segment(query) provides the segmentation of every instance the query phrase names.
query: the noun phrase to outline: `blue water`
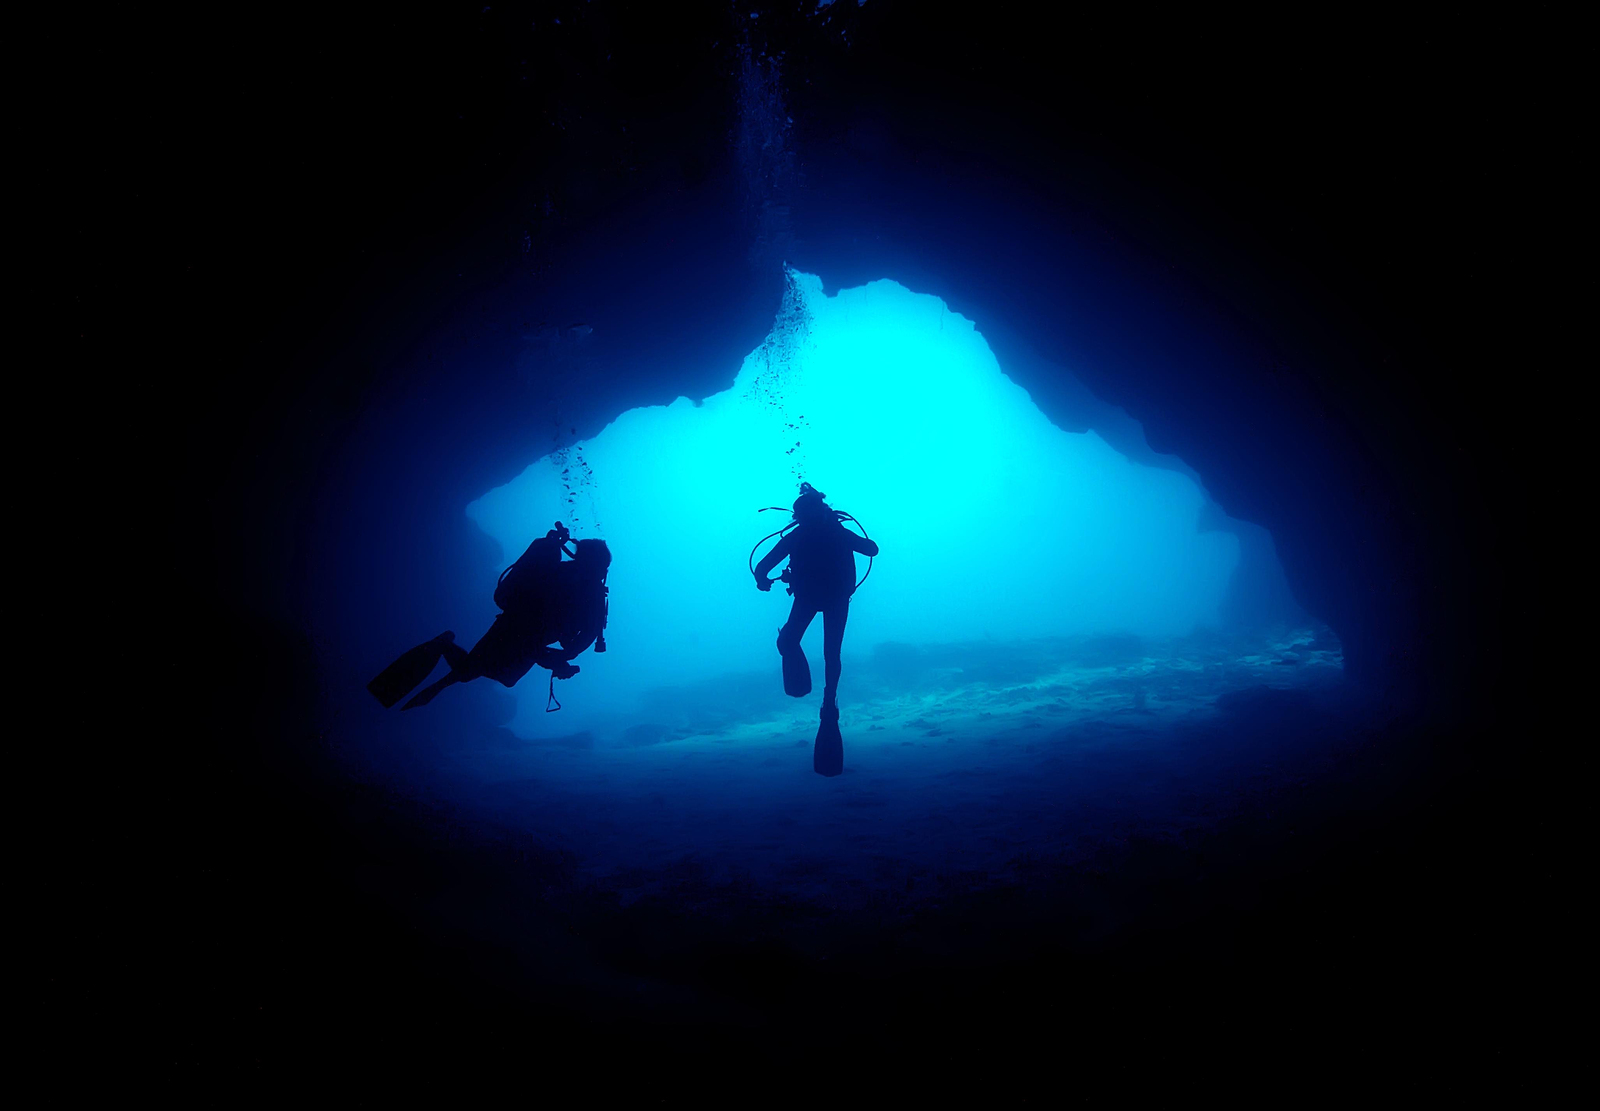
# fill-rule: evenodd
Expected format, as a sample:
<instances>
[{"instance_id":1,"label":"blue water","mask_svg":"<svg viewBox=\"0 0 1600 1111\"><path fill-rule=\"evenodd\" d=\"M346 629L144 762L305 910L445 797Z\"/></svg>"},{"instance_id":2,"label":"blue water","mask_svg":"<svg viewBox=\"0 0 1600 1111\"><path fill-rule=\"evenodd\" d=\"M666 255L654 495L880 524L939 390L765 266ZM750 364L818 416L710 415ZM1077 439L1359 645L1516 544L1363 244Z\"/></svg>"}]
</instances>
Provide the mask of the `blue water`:
<instances>
[{"instance_id":1,"label":"blue water","mask_svg":"<svg viewBox=\"0 0 1600 1111\"><path fill-rule=\"evenodd\" d=\"M758 512L765 506L788 506L804 479L856 516L883 549L851 612L846 651L866 654L885 643L924 645L1111 634L1168 637L1216 626L1240 564L1238 536L1215 525L1221 517L1198 484L1179 470L1133 464L1094 433L1058 429L1004 373L980 332L937 299L884 280L826 295L819 278L790 271L789 294L767 341L746 359L731 388L707 399L625 412L596 436L543 458L467 507L469 516L500 544L502 566L559 518L578 535L603 537L614 552L609 655L583 658L584 675L560 687L566 717L550 722L542 684L525 681L511 728L521 736L549 735L552 730L620 728L654 719L666 690L775 662L773 635L788 613L784 595L757 593L745 563L752 543L788 520L787 512ZM482 567L487 582L500 568Z\"/></svg>"}]
</instances>

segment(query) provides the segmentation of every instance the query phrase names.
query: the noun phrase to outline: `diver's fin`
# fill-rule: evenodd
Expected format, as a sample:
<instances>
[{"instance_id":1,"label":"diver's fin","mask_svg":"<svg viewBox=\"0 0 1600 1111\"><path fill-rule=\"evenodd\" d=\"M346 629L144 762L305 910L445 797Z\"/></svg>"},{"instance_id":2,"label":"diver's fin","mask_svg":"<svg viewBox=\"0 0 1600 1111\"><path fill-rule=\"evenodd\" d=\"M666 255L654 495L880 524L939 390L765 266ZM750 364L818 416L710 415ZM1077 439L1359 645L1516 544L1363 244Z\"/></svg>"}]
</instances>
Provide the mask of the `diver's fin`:
<instances>
[{"instance_id":1,"label":"diver's fin","mask_svg":"<svg viewBox=\"0 0 1600 1111\"><path fill-rule=\"evenodd\" d=\"M839 776L843 770L842 738L837 723L836 711L831 720L828 715L824 716L817 733L814 748L814 770L817 774L828 777Z\"/></svg>"},{"instance_id":2,"label":"diver's fin","mask_svg":"<svg viewBox=\"0 0 1600 1111\"><path fill-rule=\"evenodd\" d=\"M784 690L786 694L795 697L802 697L810 693L812 686L811 674L808 661L800 647L796 645L791 651L782 654Z\"/></svg>"},{"instance_id":3,"label":"diver's fin","mask_svg":"<svg viewBox=\"0 0 1600 1111\"><path fill-rule=\"evenodd\" d=\"M453 633L447 632L404 653L368 684L367 688L386 709L391 707L428 677L437 665L443 650L443 644L453 642Z\"/></svg>"},{"instance_id":4,"label":"diver's fin","mask_svg":"<svg viewBox=\"0 0 1600 1111\"><path fill-rule=\"evenodd\" d=\"M457 672L451 671L439 680L424 689L402 706L402 711L424 706L430 702L444 689L460 680Z\"/></svg>"}]
</instances>

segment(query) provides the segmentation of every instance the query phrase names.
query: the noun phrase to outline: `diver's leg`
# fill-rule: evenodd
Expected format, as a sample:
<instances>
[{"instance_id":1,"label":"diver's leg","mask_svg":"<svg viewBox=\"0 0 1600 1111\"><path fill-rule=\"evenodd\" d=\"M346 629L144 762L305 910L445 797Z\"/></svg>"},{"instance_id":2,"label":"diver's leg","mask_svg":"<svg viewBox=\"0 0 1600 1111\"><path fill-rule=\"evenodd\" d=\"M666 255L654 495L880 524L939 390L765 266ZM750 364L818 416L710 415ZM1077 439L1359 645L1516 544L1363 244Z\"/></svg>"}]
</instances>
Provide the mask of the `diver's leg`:
<instances>
[{"instance_id":1,"label":"diver's leg","mask_svg":"<svg viewBox=\"0 0 1600 1111\"><path fill-rule=\"evenodd\" d=\"M836 702L837 688L841 672L841 651L848 615L849 601L845 601L830 605L823 610L824 631L825 683L823 706L825 716L830 714L836 721L838 712Z\"/></svg>"},{"instance_id":2,"label":"diver's leg","mask_svg":"<svg viewBox=\"0 0 1600 1111\"><path fill-rule=\"evenodd\" d=\"M798 649L801 640L818 611L815 607L802 602L797 598L793 603L790 615L784 626L780 630L777 643L780 653Z\"/></svg>"},{"instance_id":3,"label":"diver's leg","mask_svg":"<svg viewBox=\"0 0 1600 1111\"><path fill-rule=\"evenodd\" d=\"M451 670L442 678L423 690L402 706L402 711L426 705L444 689L457 683L471 681L482 674L472 659L471 654L453 642L453 634L444 634L452 639L440 641L441 654Z\"/></svg>"},{"instance_id":4,"label":"diver's leg","mask_svg":"<svg viewBox=\"0 0 1600 1111\"><path fill-rule=\"evenodd\" d=\"M802 697L811 691L811 682L809 664L801 647L801 639L818 611L815 607L795 598L789 619L780 630L777 640L777 646L783 659L784 684L786 693L794 697Z\"/></svg>"}]
</instances>

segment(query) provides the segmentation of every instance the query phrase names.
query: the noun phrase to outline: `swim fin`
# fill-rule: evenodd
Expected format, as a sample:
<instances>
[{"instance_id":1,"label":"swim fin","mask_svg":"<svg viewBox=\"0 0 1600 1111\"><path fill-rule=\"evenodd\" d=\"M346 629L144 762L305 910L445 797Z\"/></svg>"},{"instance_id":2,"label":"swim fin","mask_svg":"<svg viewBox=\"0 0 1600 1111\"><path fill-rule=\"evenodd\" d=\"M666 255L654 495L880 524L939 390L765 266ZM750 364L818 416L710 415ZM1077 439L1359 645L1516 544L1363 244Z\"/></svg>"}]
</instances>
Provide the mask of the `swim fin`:
<instances>
[{"instance_id":1,"label":"swim fin","mask_svg":"<svg viewBox=\"0 0 1600 1111\"><path fill-rule=\"evenodd\" d=\"M404 711L427 705L444 689L461 681L460 674L452 670L443 677L421 691L400 708Z\"/></svg>"},{"instance_id":2,"label":"swim fin","mask_svg":"<svg viewBox=\"0 0 1600 1111\"><path fill-rule=\"evenodd\" d=\"M814 748L814 770L817 774L829 777L839 776L843 770L842 738L837 723L837 710L830 716L825 711L816 736Z\"/></svg>"},{"instance_id":3,"label":"swim fin","mask_svg":"<svg viewBox=\"0 0 1600 1111\"><path fill-rule=\"evenodd\" d=\"M811 674L808 661L802 649L797 645L790 651L782 654L784 692L791 697L802 697L810 693L812 686Z\"/></svg>"},{"instance_id":4,"label":"swim fin","mask_svg":"<svg viewBox=\"0 0 1600 1111\"><path fill-rule=\"evenodd\" d=\"M404 653L368 684L367 688L385 708L390 708L429 676L438 663L445 644L453 643L453 632L447 632Z\"/></svg>"}]
</instances>

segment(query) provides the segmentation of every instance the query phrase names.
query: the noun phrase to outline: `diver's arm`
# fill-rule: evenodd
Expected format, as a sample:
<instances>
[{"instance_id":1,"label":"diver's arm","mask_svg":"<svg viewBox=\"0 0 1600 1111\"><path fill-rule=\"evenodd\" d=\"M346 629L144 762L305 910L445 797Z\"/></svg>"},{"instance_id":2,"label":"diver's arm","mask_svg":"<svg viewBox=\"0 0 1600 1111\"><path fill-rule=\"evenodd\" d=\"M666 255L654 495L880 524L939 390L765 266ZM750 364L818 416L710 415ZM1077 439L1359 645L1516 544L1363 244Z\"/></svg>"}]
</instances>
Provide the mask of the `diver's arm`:
<instances>
[{"instance_id":1,"label":"diver's arm","mask_svg":"<svg viewBox=\"0 0 1600 1111\"><path fill-rule=\"evenodd\" d=\"M568 662L590 648L598 638L602 627L599 621L591 620L582 623L575 632L572 638L560 640L560 655Z\"/></svg>"},{"instance_id":2,"label":"diver's arm","mask_svg":"<svg viewBox=\"0 0 1600 1111\"><path fill-rule=\"evenodd\" d=\"M579 633L571 643L562 639L560 655L565 661L569 662L586 651L594 644L598 637L598 632L591 632L585 631Z\"/></svg>"},{"instance_id":3,"label":"diver's arm","mask_svg":"<svg viewBox=\"0 0 1600 1111\"><path fill-rule=\"evenodd\" d=\"M756 566L754 573L758 588L769 591L771 585L770 574L777 564L790 555L791 540L793 532L780 539L774 547Z\"/></svg>"},{"instance_id":4,"label":"diver's arm","mask_svg":"<svg viewBox=\"0 0 1600 1111\"><path fill-rule=\"evenodd\" d=\"M586 616L581 619L571 640L564 639L560 641L561 653L568 662L594 645L603 631L606 617L605 606L603 597L599 604L589 609Z\"/></svg>"},{"instance_id":5,"label":"diver's arm","mask_svg":"<svg viewBox=\"0 0 1600 1111\"><path fill-rule=\"evenodd\" d=\"M877 543L868 538L861 536L846 528L846 531L851 538L851 546L854 551L869 557L874 557L880 552Z\"/></svg>"}]
</instances>

